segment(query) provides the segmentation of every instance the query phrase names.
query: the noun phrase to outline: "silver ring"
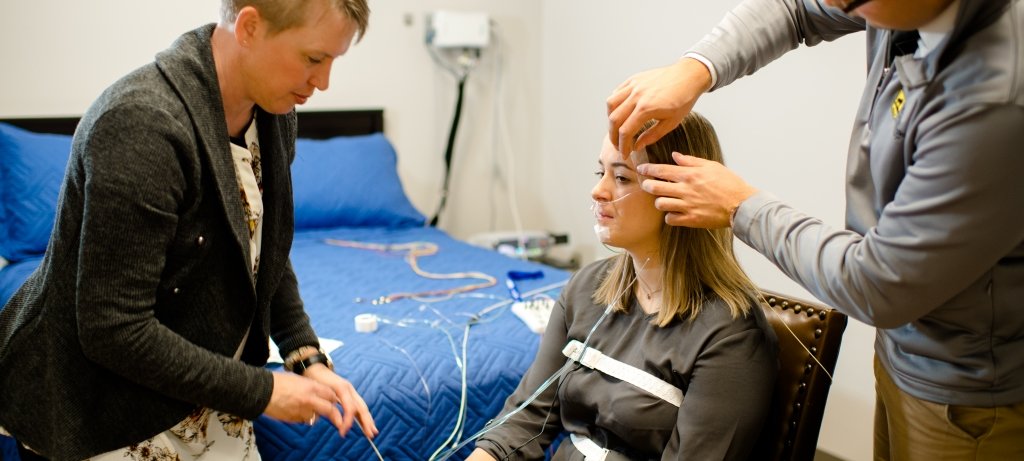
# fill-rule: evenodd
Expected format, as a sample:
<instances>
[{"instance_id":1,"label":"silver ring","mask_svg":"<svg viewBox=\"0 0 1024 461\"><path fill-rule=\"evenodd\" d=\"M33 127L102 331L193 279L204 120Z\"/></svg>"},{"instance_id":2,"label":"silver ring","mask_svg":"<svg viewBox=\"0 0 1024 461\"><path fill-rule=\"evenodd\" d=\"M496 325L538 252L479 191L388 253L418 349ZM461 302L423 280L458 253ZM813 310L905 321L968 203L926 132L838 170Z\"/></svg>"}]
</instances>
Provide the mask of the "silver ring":
<instances>
[{"instance_id":1,"label":"silver ring","mask_svg":"<svg viewBox=\"0 0 1024 461\"><path fill-rule=\"evenodd\" d=\"M314 413L309 420L307 424L310 426L312 426L315 424L317 417L318 416Z\"/></svg>"}]
</instances>

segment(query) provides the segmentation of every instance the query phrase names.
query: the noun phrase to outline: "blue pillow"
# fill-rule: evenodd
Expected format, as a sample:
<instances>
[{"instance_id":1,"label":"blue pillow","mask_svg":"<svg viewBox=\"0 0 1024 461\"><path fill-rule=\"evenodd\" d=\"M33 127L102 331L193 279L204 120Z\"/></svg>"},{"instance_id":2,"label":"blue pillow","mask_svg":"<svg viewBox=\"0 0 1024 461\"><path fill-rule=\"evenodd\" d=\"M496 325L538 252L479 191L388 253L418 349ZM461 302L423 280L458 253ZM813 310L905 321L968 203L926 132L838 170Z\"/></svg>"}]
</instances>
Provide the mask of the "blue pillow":
<instances>
[{"instance_id":1,"label":"blue pillow","mask_svg":"<svg viewBox=\"0 0 1024 461\"><path fill-rule=\"evenodd\" d=\"M388 227L392 228L422 226L426 219L410 202L404 191L397 173L395 151L384 135L378 134L337 137L325 140L298 139L296 143L296 157L292 166L292 176L295 210L295 230L337 227Z\"/></svg>"},{"instance_id":2,"label":"blue pillow","mask_svg":"<svg viewBox=\"0 0 1024 461\"><path fill-rule=\"evenodd\" d=\"M44 253L54 224L58 197L70 153L72 137L68 135L42 134L30 132L8 124L0 123L0 256L13 262Z\"/></svg>"}]
</instances>

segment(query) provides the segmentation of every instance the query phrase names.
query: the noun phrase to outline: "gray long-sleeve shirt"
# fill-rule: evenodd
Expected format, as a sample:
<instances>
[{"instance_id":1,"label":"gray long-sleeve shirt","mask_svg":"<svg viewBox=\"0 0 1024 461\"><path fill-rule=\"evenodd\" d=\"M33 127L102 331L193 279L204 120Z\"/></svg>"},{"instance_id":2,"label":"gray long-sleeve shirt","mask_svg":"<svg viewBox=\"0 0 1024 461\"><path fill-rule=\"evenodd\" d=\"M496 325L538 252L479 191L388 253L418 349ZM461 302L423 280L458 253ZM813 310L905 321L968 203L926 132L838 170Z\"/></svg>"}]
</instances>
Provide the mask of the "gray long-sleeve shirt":
<instances>
[{"instance_id":1,"label":"gray long-sleeve shirt","mask_svg":"<svg viewBox=\"0 0 1024 461\"><path fill-rule=\"evenodd\" d=\"M753 305L748 317L733 320L726 305L715 297L693 321L677 320L665 327L657 327L635 302L628 313L611 313L590 338L589 345L622 362L645 371L684 391L683 404L678 408L629 384L587 367L577 367L509 421L483 436L477 445L499 460L544 460L544 450L562 430L589 437L603 447L616 451L608 461L625 460L746 459L755 442L768 409L777 369L777 346L775 337L760 308ZM517 407L567 361L561 350L570 339L583 341L606 308L590 299L608 268L610 259L588 265L572 278L553 312L535 361L514 392L507 400L501 415ZM565 439L552 460L583 460L582 455Z\"/></svg>"},{"instance_id":2,"label":"gray long-sleeve shirt","mask_svg":"<svg viewBox=\"0 0 1024 461\"><path fill-rule=\"evenodd\" d=\"M1024 4L1019 0L961 0L955 25L946 40L924 57L890 55L892 32L869 27L813 0L747 0L691 50L708 58L718 73L716 89L754 71L802 43L810 45L867 28L869 75L850 141L847 177L847 229L838 229L806 215L762 192L741 204L735 218L735 234L818 297L852 317L878 327L876 354L901 390L926 400L957 405L994 406L1024 401L1024 217L1024 154L1024 26Z\"/></svg>"}]
</instances>

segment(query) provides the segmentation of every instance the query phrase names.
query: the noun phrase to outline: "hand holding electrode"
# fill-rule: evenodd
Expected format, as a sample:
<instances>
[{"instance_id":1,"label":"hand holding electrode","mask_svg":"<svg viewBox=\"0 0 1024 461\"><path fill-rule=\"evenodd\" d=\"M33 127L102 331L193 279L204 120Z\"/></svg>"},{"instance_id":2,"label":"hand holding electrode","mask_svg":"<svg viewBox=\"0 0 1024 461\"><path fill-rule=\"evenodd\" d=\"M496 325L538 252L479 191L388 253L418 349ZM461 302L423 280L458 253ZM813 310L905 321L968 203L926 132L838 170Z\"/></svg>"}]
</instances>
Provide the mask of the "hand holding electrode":
<instances>
[{"instance_id":1,"label":"hand holding electrode","mask_svg":"<svg viewBox=\"0 0 1024 461\"><path fill-rule=\"evenodd\" d=\"M609 129L609 140L627 157L634 151L642 149L674 129L691 110L699 97L711 87L711 73L704 64L692 58L684 58L671 65L642 72L632 76L615 89L606 101L610 124ZM652 119L657 121L656 125L647 130L634 141L636 135L647 121Z\"/></svg>"},{"instance_id":2,"label":"hand holding electrode","mask_svg":"<svg viewBox=\"0 0 1024 461\"><path fill-rule=\"evenodd\" d=\"M670 225L704 228L720 228L729 227L732 214L738 205L758 191L733 172L720 163L682 154L675 152L672 156L677 165L659 164L643 164L636 167L639 173L650 178L643 181L642 188L649 193L658 196L654 204L659 210L667 212L665 220Z\"/></svg>"}]
</instances>

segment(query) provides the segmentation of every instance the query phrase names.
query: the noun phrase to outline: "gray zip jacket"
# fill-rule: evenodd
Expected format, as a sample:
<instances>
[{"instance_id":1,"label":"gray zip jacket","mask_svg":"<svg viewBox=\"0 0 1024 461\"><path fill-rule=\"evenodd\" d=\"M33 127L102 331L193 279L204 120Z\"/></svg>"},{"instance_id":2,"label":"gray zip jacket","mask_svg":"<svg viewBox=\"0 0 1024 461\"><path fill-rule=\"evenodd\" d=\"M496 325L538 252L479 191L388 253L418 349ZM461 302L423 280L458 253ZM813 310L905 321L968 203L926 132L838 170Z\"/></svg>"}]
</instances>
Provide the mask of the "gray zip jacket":
<instances>
[{"instance_id":1,"label":"gray zip jacket","mask_svg":"<svg viewBox=\"0 0 1024 461\"><path fill-rule=\"evenodd\" d=\"M856 319L877 327L876 354L899 388L920 399L953 405L998 406L1024 401L1024 119L1024 62L1024 3L1017 0L961 0L954 29L931 53L917 60L911 54L895 57L889 46L896 33L874 28L813 0L750 0L740 5L690 51L706 56L718 73L716 89L752 72L802 43L812 45L863 29L868 33L868 77L848 151L846 229L836 229L761 192L747 200L738 208L734 223L736 235L825 302Z\"/></svg>"}]
</instances>

